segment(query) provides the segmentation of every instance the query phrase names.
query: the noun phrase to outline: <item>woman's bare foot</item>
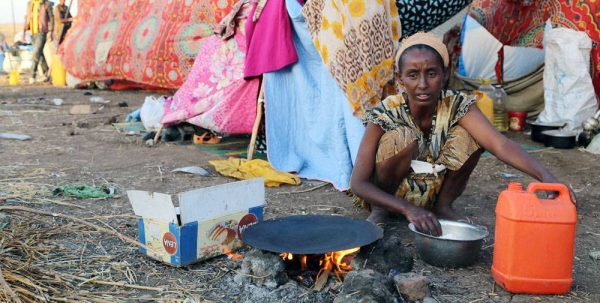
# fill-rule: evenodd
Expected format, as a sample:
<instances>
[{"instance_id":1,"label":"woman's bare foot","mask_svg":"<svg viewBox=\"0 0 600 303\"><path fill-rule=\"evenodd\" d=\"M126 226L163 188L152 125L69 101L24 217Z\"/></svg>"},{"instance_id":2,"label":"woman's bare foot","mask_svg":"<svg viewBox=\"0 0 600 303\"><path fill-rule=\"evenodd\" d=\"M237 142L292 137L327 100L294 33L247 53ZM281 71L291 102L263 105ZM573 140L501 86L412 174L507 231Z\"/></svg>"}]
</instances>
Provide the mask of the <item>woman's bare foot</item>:
<instances>
[{"instance_id":1,"label":"woman's bare foot","mask_svg":"<svg viewBox=\"0 0 600 303\"><path fill-rule=\"evenodd\" d=\"M379 207L371 206L371 213L367 219L366 220L380 226L384 225L389 215L388 211L384 209Z\"/></svg>"}]
</instances>

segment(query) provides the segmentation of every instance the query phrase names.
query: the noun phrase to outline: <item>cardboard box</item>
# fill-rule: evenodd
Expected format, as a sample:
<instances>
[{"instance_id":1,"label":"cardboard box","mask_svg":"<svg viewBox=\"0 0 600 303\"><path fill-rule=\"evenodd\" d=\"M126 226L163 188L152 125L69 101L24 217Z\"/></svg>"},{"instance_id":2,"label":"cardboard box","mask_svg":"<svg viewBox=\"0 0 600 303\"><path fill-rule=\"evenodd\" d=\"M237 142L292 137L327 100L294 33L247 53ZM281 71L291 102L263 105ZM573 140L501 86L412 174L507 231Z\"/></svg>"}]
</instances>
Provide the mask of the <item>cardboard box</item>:
<instances>
[{"instance_id":1,"label":"cardboard box","mask_svg":"<svg viewBox=\"0 0 600 303\"><path fill-rule=\"evenodd\" d=\"M132 190L126 191L135 214L138 216L139 240L150 249L139 247L141 252L153 258L175 266L182 266L234 251L244 245L240 239L240 232L249 226L262 221L265 198L264 182L263 178L236 182L215 186L197 189L178 194L179 207L174 206L171 195L146 191Z\"/></svg>"}]
</instances>

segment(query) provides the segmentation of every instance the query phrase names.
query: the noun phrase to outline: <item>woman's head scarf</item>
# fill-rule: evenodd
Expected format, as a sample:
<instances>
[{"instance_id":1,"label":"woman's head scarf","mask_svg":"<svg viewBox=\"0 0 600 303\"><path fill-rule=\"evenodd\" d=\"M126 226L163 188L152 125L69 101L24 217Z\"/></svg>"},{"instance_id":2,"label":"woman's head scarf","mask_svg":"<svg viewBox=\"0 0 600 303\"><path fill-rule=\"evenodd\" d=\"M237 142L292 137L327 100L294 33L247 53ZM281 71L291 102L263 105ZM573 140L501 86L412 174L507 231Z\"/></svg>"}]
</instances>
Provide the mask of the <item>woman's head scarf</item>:
<instances>
[{"instance_id":1,"label":"woman's head scarf","mask_svg":"<svg viewBox=\"0 0 600 303\"><path fill-rule=\"evenodd\" d=\"M412 46L421 44L426 45L432 48L438 52L442 58L444 67L449 67L449 54L446 46L441 39L434 35L430 33L419 32L408 37L402 40L401 45L396 55L395 62L397 66L401 56L408 48Z\"/></svg>"}]
</instances>

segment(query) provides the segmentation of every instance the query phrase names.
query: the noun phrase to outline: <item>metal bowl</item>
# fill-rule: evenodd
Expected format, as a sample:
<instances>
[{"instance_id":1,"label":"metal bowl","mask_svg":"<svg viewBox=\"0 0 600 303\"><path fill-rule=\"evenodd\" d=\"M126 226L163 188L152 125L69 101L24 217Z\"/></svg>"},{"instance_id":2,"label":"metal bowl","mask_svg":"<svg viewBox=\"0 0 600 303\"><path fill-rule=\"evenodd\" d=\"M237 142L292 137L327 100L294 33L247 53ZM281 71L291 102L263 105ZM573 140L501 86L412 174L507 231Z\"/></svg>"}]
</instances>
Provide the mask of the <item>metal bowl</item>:
<instances>
[{"instance_id":1,"label":"metal bowl","mask_svg":"<svg viewBox=\"0 0 600 303\"><path fill-rule=\"evenodd\" d=\"M567 123L559 122L530 122L528 123L531 128L531 139L536 142L544 143L544 137L542 133L543 131L550 130L556 130L561 128L565 126L566 124Z\"/></svg>"},{"instance_id":2,"label":"metal bowl","mask_svg":"<svg viewBox=\"0 0 600 303\"><path fill-rule=\"evenodd\" d=\"M418 254L423 261L429 264L440 267L449 268L458 268L470 266L477 260L483 241L490 233L482 227L464 222L445 220L439 220L442 227L442 237L436 237L426 234L417 231L412 223L409 224L409 229L414 232L415 238L415 242Z\"/></svg>"},{"instance_id":3,"label":"metal bowl","mask_svg":"<svg viewBox=\"0 0 600 303\"><path fill-rule=\"evenodd\" d=\"M569 149L575 147L577 144L577 137L578 133L573 131L551 130L541 132L544 138L544 144L546 147L550 147L562 149Z\"/></svg>"}]
</instances>

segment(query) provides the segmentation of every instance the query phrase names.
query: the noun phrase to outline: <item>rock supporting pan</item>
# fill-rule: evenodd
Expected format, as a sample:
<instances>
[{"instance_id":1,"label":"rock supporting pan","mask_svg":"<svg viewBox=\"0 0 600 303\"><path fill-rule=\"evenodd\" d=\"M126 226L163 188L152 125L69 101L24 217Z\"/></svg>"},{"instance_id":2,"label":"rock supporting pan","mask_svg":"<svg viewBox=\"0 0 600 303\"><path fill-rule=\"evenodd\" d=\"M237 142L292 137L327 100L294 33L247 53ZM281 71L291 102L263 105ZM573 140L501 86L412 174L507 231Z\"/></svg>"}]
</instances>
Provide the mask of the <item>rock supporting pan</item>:
<instances>
[{"instance_id":1,"label":"rock supporting pan","mask_svg":"<svg viewBox=\"0 0 600 303\"><path fill-rule=\"evenodd\" d=\"M295 254L323 254L367 245L383 237L383 230L372 223L362 219L331 215L298 215L263 221L249 227L241 234L242 240L249 245L263 250L280 253L285 252Z\"/></svg>"}]
</instances>

